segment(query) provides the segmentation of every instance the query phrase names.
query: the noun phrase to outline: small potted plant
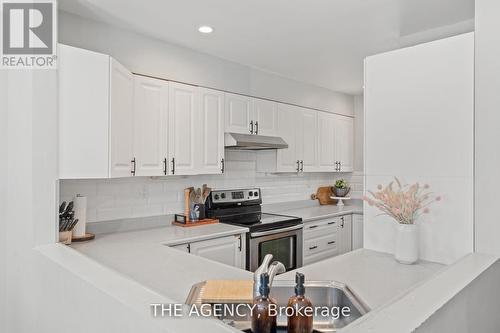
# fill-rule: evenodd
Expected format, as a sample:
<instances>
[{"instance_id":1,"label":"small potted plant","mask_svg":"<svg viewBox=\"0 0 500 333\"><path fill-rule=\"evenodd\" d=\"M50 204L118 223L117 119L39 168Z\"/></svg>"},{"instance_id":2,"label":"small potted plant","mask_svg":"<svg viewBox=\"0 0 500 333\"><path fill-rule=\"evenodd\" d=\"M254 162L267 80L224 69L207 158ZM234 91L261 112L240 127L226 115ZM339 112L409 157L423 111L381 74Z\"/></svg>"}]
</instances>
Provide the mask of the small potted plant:
<instances>
[{"instance_id":1,"label":"small potted plant","mask_svg":"<svg viewBox=\"0 0 500 333\"><path fill-rule=\"evenodd\" d=\"M374 206L382 212L380 215L387 215L394 219L398 225L395 250L395 259L399 262L405 264L413 264L418 260L419 254L419 246L418 231L416 222L421 216L430 212L428 206L434 202L442 200L439 196L434 197L428 184L422 185L418 183L410 185L403 185L396 177L394 181L390 182L387 186L378 185L376 192L369 191L370 197L364 196L363 198L370 206Z\"/></svg>"},{"instance_id":2,"label":"small potted plant","mask_svg":"<svg viewBox=\"0 0 500 333\"><path fill-rule=\"evenodd\" d=\"M334 192L336 197L345 197L350 192L350 188L346 180L344 179L339 179L335 181Z\"/></svg>"}]
</instances>

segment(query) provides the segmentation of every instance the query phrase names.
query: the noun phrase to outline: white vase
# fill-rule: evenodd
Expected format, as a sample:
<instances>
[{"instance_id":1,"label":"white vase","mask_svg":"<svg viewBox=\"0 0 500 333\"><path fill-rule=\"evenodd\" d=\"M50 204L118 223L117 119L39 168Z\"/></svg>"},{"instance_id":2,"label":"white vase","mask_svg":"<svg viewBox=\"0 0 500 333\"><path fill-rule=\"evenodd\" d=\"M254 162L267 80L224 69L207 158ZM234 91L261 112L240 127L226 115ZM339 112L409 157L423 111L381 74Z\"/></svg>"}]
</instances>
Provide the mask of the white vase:
<instances>
[{"instance_id":1,"label":"white vase","mask_svg":"<svg viewBox=\"0 0 500 333\"><path fill-rule=\"evenodd\" d=\"M418 261L419 255L419 243L418 230L417 225L413 224L398 224L397 236L396 237L395 259L399 262L403 264L413 264Z\"/></svg>"}]
</instances>

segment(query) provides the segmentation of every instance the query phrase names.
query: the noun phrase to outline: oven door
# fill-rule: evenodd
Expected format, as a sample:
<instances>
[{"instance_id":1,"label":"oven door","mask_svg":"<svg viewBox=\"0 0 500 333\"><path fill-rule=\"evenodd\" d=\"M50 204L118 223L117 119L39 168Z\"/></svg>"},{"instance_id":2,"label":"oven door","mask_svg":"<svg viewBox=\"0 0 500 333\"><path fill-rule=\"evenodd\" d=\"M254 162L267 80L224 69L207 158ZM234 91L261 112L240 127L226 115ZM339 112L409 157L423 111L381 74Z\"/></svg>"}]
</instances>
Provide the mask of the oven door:
<instances>
[{"instance_id":1,"label":"oven door","mask_svg":"<svg viewBox=\"0 0 500 333\"><path fill-rule=\"evenodd\" d=\"M273 260L281 262L285 267L287 271L302 267L302 252L303 240L302 236L303 224L294 226L278 229L259 232L252 232L249 234L248 251L249 255L247 259L247 269L253 272L258 268L267 254L273 254Z\"/></svg>"}]
</instances>

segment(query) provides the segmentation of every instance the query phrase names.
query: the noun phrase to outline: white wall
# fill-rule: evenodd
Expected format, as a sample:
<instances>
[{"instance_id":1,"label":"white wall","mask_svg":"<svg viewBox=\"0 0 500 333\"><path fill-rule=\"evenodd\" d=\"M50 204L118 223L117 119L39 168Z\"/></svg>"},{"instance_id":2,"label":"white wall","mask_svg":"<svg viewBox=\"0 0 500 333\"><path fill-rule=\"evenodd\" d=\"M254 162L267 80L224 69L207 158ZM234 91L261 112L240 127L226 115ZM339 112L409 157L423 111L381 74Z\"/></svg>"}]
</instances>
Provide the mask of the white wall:
<instances>
[{"instance_id":1,"label":"white wall","mask_svg":"<svg viewBox=\"0 0 500 333\"><path fill-rule=\"evenodd\" d=\"M363 95L354 96L354 170L359 172L363 172L364 168L364 163L363 159L364 151L364 99Z\"/></svg>"},{"instance_id":2,"label":"white wall","mask_svg":"<svg viewBox=\"0 0 500 333\"><path fill-rule=\"evenodd\" d=\"M498 203L500 183L500 155L499 151L500 133L499 129L500 119L499 107L500 103L500 2L495 0L476 0L476 60L475 64L476 68L475 133L475 221L476 241L476 251L496 254L500 254L500 225L498 215Z\"/></svg>"},{"instance_id":3,"label":"white wall","mask_svg":"<svg viewBox=\"0 0 500 333\"><path fill-rule=\"evenodd\" d=\"M347 115L353 115L353 100L352 96L336 92L323 88L284 78L274 74L245 66L229 61L141 35L136 33L108 26L104 24L88 20L69 13L59 11L59 42L111 55L133 72L239 93L276 100L289 103Z\"/></svg>"},{"instance_id":4,"label":"white wall","mask_svg":"<svg viewBox=\"0 0 500 333\"><path fill-rule=\"evenodd\" d=\"M365 65L365 183L366 189L376 190L377 184L386 184L396 176L406 183L417 182L428 183L436 194L444 199L431 207L431 213L419 220L421 258L432 261L450 263L473 250L473 147L474 39L471 33L367 58ZM364 238L366 248L387 252L394 252L396 224L388 217L377 216L378 210L365 204L364 212L365 222Z\"/></svg>"},{"instance_id":5,"label":"white wall","mask_svg":"<svg viewBox=\"0 0 500 333\"><path fill-rule=\"evenodd\" d=\"M7 271L7 236L7 220L6 211L8 194L7 193L7 167L6 163L0 163L0 263L5 263L0 265L0 294L5 295L7 283L6 277ZM7 156L7 89L7 71L0 72L0 156ZM6 324L7 320L6 311L8 305L6 297L0 297L0 332L6 332Z\"/></svg>"},{"instance_id":6,"label":"white wall","mask_svg":"<svg viewBox=\"0 0 500 333\"><path fill-rule=\"evenodd\" d=\"M263 200L266 204L305 200L310 200L310 195L316 192L317 187L333 184L336 178L342 177L351 182L354 197L361 198L362 194L362 175L353 174L312 173L298 174L293 173L277 174L256 173L256 152L232 151L226 151L226 171L224 175L213 175L162 177L142 177L118 179L86 180L62 180L60 192L61 200L69 201L77 194L87 195L88 207L88 222L94 222L135 217L143 217L177 213L182 212L184 203L183 189L191 186L200 187L204 182L213 188L238 188L248 186L261 187Z\"/></svg>"},{"instance_id":7,"label":"white wall","mask_svg":"<svg viewBox=\"0 0 500 333\"><path fill-rule=\"evenodd\" d=\"M47 332L160 332L151 325L150 316L141 316L123 303L111 298L107 291L100 290L84 279L49 259L37 250L39 245L52 243L56 240L57 170L58 161L57 150L58 144L56 72L51 70L0 70L0 151L2 158L0 165L0 270L0 332L18 333ZM148 309L147 304L142 303L143 308Z\"/></svg>"}]
</instances>

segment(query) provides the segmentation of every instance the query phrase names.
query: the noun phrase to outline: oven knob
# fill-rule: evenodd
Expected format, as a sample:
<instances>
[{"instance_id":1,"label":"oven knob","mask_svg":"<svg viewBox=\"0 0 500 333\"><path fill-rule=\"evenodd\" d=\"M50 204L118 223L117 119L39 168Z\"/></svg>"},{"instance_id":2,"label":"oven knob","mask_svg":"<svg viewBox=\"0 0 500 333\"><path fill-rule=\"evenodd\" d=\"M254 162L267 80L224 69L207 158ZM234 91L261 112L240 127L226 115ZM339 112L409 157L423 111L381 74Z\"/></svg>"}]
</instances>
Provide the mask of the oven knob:
<instances>
[{"instance_id":1,"label":"oven knob","mask_svg":"<svg viewBox=\"0 0 500 333\"><path fill-rule=\"evenodd\" d=\"M253 196L253 192L249 192L249 196L252 197Z\"/></svg>"},{"instance_id":2,"label":"oven knob","mask_svg":"<svg viewBox=\"0 0 500 333\"><path fill-rule=\"evenodd\" d=\"M254 192L254 196L258 196L258 192L256 192L258 191Z\"/></svg>"},{"instance_id":3,"label":"oven knob","mask_svg":"<svg viewBox=\"0 0 500 333\"><path fill-rule=\"evenodd\" d=\"M215 194L214 197L215 200L218 200L219 199L219 195L217 194Z\"/></svg>"},{"instance_id":4,"label":"oven knob","mask_svg":"<svg viewBox=\"0 0 500 333\"><path fill-rule=\"evenodd\" d=\"M223 200L226 196L225 193L221 193L221 197Z\"/></svg>"}]
</instances>

